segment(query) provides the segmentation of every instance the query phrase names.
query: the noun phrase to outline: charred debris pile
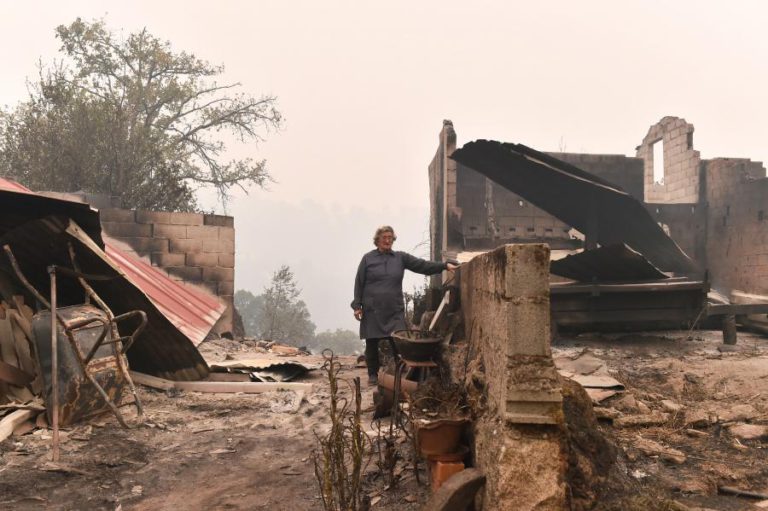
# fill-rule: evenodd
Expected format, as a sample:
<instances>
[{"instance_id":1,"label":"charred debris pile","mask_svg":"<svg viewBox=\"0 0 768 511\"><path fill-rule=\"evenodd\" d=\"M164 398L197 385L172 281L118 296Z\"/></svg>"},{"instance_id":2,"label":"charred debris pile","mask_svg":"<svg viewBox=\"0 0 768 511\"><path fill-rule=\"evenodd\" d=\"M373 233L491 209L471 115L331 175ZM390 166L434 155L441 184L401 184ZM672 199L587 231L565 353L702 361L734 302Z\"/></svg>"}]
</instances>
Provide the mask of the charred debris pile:
<instances>
[{"instance_id":1,"label":"charred debris pile","mask_svg":"<svg viewBox=\"0 0 768 511\"><path fill-rule=\"evenodd\" d=\"M98 211L87 204L35 194L15 182L0 179L0 440L39 427L53 426L55 459L58 429L103 413L112 413L123 426L129 425L122 408L131 404L141 416L142 406L133 381L156 388L212 392L261 392L298 384L283 383L316 367L287 362L242 361L210 367L197 349L226 308L213 295L175 281L102 233ZM269 350L280 356L279 346Z\"/></svg>"}]
</instances>

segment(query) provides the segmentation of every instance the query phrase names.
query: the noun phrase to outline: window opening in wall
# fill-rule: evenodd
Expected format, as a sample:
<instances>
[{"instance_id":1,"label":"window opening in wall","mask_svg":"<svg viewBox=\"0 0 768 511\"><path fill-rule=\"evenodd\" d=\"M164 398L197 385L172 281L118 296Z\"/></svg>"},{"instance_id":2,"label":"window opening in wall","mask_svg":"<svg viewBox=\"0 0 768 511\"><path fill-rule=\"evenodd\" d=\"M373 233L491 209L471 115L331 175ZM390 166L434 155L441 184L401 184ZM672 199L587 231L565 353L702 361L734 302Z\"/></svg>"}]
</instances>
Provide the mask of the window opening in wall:
<instances>
[{"instance_id":1,"label":"window opening in wall","mask_svg":"<svg viewBox=\"0 0 768 511\"><path fill-rule=\"evenodd\" d=\"M765 211L762 210L758 211L758 221L764 221L764 212Z\"/></svg>"},{"instance_id":2,"label":"window opening in wall","mask_svg":"<svg viewBox=\"0 0 768 511\"><path fill-rule=\"evenodd\" d=\"M696 208L696 206L691 206L691 214L695 214Z\"/></svg>"},{"instance_id":3,"label":"window opening in wall","mask_svg":"<svg viewBox=\"0 0 768 511\"><path fill-rule=\"evenodd\" d=\"M730 205L726 205L726 216L730 216Z\"/></svg>"},{"instance_id":4,"label":"window opening in wall","mask_svg":"<svg viewBox=\"0 0 768 511\"><path fill-rule=\"evenodd\" d=\"M693 150L693 131L689 131L688 133L687 131L687 149L691 150L692 148Z\"/></svg>"},{"instance_id":5,"label":"window opening in wall","mask_svg":"<svg viewBox=\"0 0 768 511\"><path fill-rule=\"evenodd\" d=\"M664 184L664 179L665 175L664 168L664 149L663 140L659 140L652 145L653 157L652 156L653 168L653 182L656 184Z\"/></svg>"}]
</instances>

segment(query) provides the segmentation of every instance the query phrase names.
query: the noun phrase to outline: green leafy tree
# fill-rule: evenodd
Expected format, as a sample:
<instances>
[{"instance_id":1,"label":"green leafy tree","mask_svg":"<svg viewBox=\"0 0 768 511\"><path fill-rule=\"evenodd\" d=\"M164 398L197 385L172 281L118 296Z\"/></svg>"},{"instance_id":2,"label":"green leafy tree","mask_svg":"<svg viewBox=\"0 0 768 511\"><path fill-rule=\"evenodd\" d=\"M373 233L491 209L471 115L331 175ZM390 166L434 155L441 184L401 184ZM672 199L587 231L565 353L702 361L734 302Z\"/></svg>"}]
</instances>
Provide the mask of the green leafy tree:
<instances>
[{"instance_id":1,"label":"green leafy tree","mask_svg":"<svg viewBox=\"0 0 768 511\"><path fill-rule=\"evenodd\" d=\"M233 186L264 185L269 179L264 160L228 160L224 158L226 146L218 136L223 132L229 132L242 142L261 141L266 133L280 125L281 117L274 96L253 97L240 91L240 83L220 83L215 80L224 70L185 52L174 52L169 42L161 40L144 30L122 37L108 30L103 21L86 22L79 19L56 29L56 36L61 42L62 60L46 67L40 65L40 78L29 86L29 98L11 111L0 113L0 173L15 179L34 189L48 189L67 192L82 190L120 196L125 207L165 210L195 210L194 192L198 186L214 186L225 200Z\"/></svg>"},{"instance_id":2,"label":"green leafy tree","mask_svg":"<svg viewBox=\"0 0 768 511\"><path fill-rule=\"evenodd\" d=\"M328 330L318 333L313 340L308 346L313 353L319 353L326 349L331 349L336 355L347 355L360 354L364 349L363 341L360 340L358 333L351 330L338 328L334 331Z\"/></svg>"},{"instance_id":3,"label":"green leafy tree","mask_svg":"<svg viewBox=\"0 0 768 511\"><path fill-rule=\"evenodd\" d=\"M314 337L316 327L304 302L300 298L300 291L295 280L293 273L288 266L284 265L274 273L270 285L264 290L263 297L262 313L259 319L258 328L260 337L296 346L306 346Z\"/></svg>"},{"instance_id":4,"label":"green leafy tree","mask_svg":"<svg viewBox=\"0 0 768 511\"><path fill-rule=\"evenodd\" d=\"M262 320L264 308L264 299L263 295L255 295L249 291L245 290L238 290L234 296L234 302L235 306L242 317L245 334L252 337L260 337L259 326Z\"/></svg>"}]
</instances>

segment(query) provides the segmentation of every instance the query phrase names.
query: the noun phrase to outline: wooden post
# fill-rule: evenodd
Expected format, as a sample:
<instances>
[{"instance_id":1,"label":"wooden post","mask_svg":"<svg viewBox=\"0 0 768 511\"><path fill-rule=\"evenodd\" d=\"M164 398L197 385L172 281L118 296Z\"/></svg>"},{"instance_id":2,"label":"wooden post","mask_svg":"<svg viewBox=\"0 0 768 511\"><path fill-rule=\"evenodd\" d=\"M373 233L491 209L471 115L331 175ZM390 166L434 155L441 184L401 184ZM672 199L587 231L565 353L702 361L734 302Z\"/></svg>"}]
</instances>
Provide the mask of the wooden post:
<instances>
[{"instance_id":1,"label":"wooden post","mask_svg":"<svg viewBox=\"0 0 768 511\"><path fill-rule=\"evenodd\" d=\"M722 319L723 343L726 345L737 345L737 330L736 326L735 315L724 315Z\"/></svg>"},{"instance_id":2,"label":"wooden post","mask_svg":"<svg viewBox=\"0 0 768 511\"><path fill-rule=\"evenodd\" d=\"M56 311L57 307L57 291L55 267L51 266L47 269L50 275L51 311L51 376L52 404L51 417L53 434L52 435L52 459L55 463L59 461L59 404L58 381L58 336Z\"/></svg>"}]
</instances>

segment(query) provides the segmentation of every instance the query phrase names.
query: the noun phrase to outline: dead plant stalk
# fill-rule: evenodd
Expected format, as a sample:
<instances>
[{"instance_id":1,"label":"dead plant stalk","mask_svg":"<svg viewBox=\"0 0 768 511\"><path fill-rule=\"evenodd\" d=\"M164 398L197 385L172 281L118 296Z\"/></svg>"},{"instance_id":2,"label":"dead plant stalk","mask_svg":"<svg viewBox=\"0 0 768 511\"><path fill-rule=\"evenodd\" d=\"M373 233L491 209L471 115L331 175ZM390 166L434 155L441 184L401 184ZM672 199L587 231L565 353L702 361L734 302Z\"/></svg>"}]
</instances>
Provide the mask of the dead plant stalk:
<instances>
[{"instance_id":1,"label":"dead plant stalk","mask_svg":"<svg viewBox=\"0 0 768 511\"><path fill-rule=\"evenodd\" d=\"M319 487L324 511L359 511L361 482L366 454L366 448L371 442L362 428L361 421L362 413L360 379L355 377L351 383L346 381L354 395L354 408L350 409L350 404L348 399L339 395L339 381L338 374L342 367L330 350L324 350L323 355L325 362L323 369L327 375L330 393L329 405L330 431L322 436L314 432L319 447L313 453L314 471Z\"/></svg>"}]
</instances>

